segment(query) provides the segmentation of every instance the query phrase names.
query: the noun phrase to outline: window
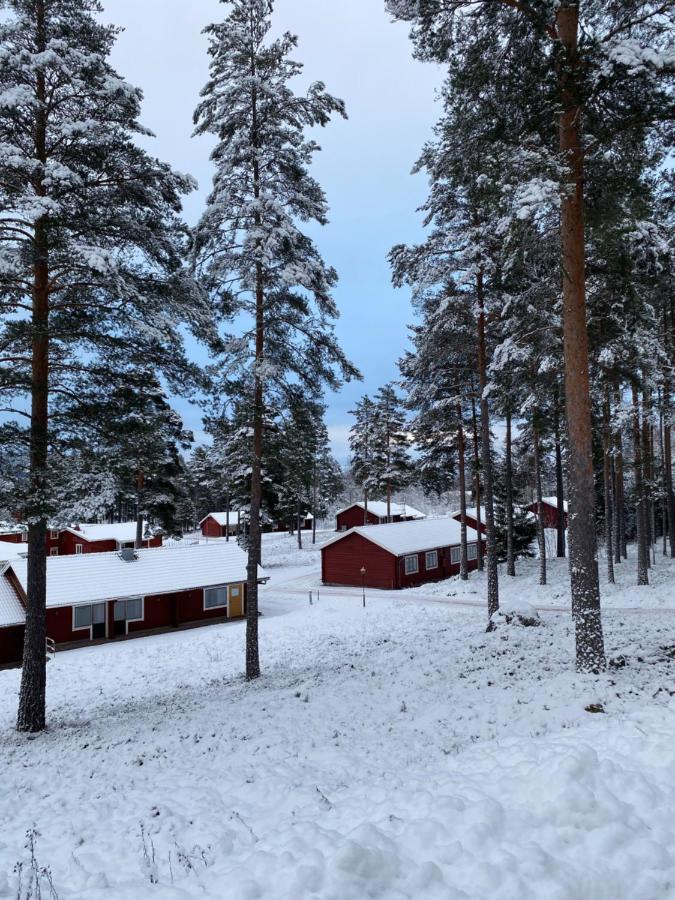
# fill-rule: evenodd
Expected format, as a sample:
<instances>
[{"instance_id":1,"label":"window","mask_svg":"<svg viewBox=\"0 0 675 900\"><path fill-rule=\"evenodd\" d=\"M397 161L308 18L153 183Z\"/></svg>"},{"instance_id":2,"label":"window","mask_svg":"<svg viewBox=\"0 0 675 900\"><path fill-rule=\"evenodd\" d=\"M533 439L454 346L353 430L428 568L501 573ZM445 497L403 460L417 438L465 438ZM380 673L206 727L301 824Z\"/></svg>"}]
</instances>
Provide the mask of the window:
<instances>
[{"instance_id":1,"label":"window","mask_svg":"<svg viewBox=\"0 0 675 900\"><path fill-rule=\"evenodd\" d=\"M59 554L59 549L57 548L51 548L50 553L51 556L58 556Z\"/></svg>"},{"instance_id":2,"label":"window","mask_svg":"<svg viewBox=\"0 0 675 900\"><path fill-rule=\"evenodd\" d=\"M426 557L425 564L427 570L437 568L438 566L438 551L431 551L426 553Z\"/></svg>"},{"instance_id":3,"label":"window","mask_svg":"<svg viewBox=\"0 0 675 900\"><path fill-rule=\"evenodd\" d=\"M76 544L75 547L75 551L78 555L83 553L83 545L81 544Z\"/></svg>"},{"instance_id":4,"label":"window","mask_svg":"<svg viewBox=\"0 0 675 900\"><path fill-rule=\"evenodd\" d=\"M419 571L418 560L418 555L405 557L405 574L408 575L417 573Z\"/></svg>"},{"instance_id":5,"label":"window","mask_svg":"<svg viewBox=\"0 0 675 900\"><path fill-rule=\"evenodd\" d=\"M92 613L92 624L96 625L99 624L105 624L106 614L106 606L105 602L100 604L97 604L91 607Z\"/></svg>"},{"instance_id":6,"label":"window","mask_svg":"<svg viewBox=\"0 0 675 900\"><path fill-rule=\"evenodd\" d=\"M468 560L472 561L477 559L477 544L473 543L468 545L467 552L467 556Z\"/></svg>"},{"instance_id":7,"label":"window","mask_svg":"<svg viewBox=\"0 0 675 900\"><path fill-rule=\"evenodd\" d=\"M461 560L461 547L452 547L450 551L450 558L451 564L455 565L460 564Z\"/></svg>"},{"instance_id":8,"label":"window","mask_svg":"<svg viewBox=\"0 0 675 900\"><path fill-rule=\"evenodd\" d=\"M92 624L92 606L78 606L74 608L74 630L85 628L89 628Z\"/></svg>"},{"instance_id":9,"label":"window","mask_svg":"<svg viewBox=\"0 0 675 900\"><path fill-rule=\"evenodd\" d=\"M234 587L230 588L230 594L232 598L239 598L240 594L240 588L238 587Z\"/></svg>"},{"instance_id":10,"label":"window","mask_svg":"<svg viewBox=\"0 0 675 900\"><path fill-rule=\"evenodd\" d=\"M210 588L204 589L204 610L222 608L227 608L227 588L223 586L224 587Z\"/></svg>"},{"instance_id":11,"label":"window","mask_svg":"<svg viewBox=\"0 0 675 900\"><path fill-rule=\"evenodd\" d=\"M28 542L28 532L24 530L21 534L21 542L24 543Z\"/></svg>"},{"instance_id":12,"label":"window","mask_svg":"<svg viewBox=\"0 0 675 900\"><path fill-rule=\"evenodd\" d=\"M59 531L57 530L50 530L50 538L53 540L58 540L59 536Z\"/></svg>"},{"instance_id":13,"label":"window","mask_svg":"<svg viewBox=\"0 0 675 900\"><path fill-rule=\"evenodd\" d=\"M143 621L143 602L142 598L133 598L126 600L116 601L114 607L114 619L116 622L131 621Z\"/></svg>"}]
</instances>

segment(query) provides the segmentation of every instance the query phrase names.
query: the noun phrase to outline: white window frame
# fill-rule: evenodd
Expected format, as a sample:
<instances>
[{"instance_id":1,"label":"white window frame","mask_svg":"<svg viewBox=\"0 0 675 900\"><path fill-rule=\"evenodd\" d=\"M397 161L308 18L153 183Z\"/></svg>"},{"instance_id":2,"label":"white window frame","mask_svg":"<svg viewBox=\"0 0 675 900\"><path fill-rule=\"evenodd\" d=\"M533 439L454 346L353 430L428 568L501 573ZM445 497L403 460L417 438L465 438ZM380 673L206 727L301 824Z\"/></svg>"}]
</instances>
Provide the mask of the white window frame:
<instances>
[{"instance_id":1,"label":"white window frame","mask_svg":"<svg viewBox=\"0 0 675 900\"><path fill-rule=\"evenodd\" d=\"M106 601L100 601L95 603L81 604L72 607L72 629L73 633L89 631L89 640L93 640L93 611L94 606L104 606L105 610L104 621L105 626L106 640L108 637L108 606ZM77 609L88 608L91 610L91 622L89 626L77 626L75 618Z\"/></svg>"},{"instance_id":2,"label":"white window frame","mask_svg":"<svg viewBox=\"0 0 675 900\"><path fill-rule=\"evenodd\" d=\"M50 549L50 556L54 557L59 555L59 549L58 547L54 547Z\"/></svg>"},{"instance_id":3,"label":"white window frame","mask_svg":"<svg viewBox=\"0 0 675 900\"><path fill-rule=\"evenodd\" d=\"M28 531L22 531L21 534L21 542L25 544L28 540Z\"/></svg>"},{"instance_id":4,"label":"white window frame","mask_svg":"<svg viewBox=\"0 0 675 900\"><path fill-rule=\"evenodd\" d=\"M426 570L431 570L439 568L439 555L437 550L434 550L425 552L425 566ZM429 564L430 557L434 558L433 559L433 563Z\"/></svg>"},{"instance_id":5,"label":"white window frame","mask_svg":"<svg viewBox=\"0 0 675 900\"><path fill-rule=\"evenodd\" d=\"M225 610L229 614L229 585L224 584L222 585L214 585L203 588L203 611L206 612L219 609ZM225 603L212 606L207 606L206 599L207 592L213 590L224 590L225 594Z\"/></svg>"},{"instance_id":6,"label":"white window frame","mask_svg":"<svg viewBox=\"0 0 675 900\"><path fill-rule=\"evenodd\" d=\"M471 543L467 545L467 557L468 561L473 561L477 560L478 556L478 550L477 543Z\"/></svg>"},{"instance_id":7,"label":"white window frame","mask_svg":"<svg viewBox=\"0 0 675 900\"><path fill-rule=\"evenodd\" d=\"M404 556L404 569L405 575L413 575L419 573L419 559L418 554ZM409 569L409 562L411 562L414 561L414 569Z\"/></svg>"},{"instance_id":8,"label":"white window frame","mask_svg":"<svg viewBox=\"0 0 675 900\"><path fill-rule=\"evenodd\" d=\"M113 610L113 623L123 621L125 624L125 634L129 634L128 627L130 623L134 623L143 622L145 618L145 597L130 597L114 601ZM141 612L140 617L131 618L127 618L128 602L132 600L138 600L141 604ZM115 605L118 603L125 603L125 619L115 619Z\"/></svg>"},{"instance_id":9,"label":"white window frame","mask_svg":"<svg viewBox=\"0 0 675 900\"><path fill-rule=\"evenodd\" d=\"M54 529L50 530L50 539L54 540L58 540L59 536L59 531L57 530L52 530Z\"/></svg>"},{"instance_id":10,"label":"white window frame","mask_svg":"<svg viewBox=\"0 0 675 900\"><path fill-rule=\"evenodd\" d=\"M75 545L75 554L78 555L82 555L83 553L83 544L79 543Z\"/></svg>"},{"instance_id":11,"label":"white window frame","mask_svg":"<svg viewBox=\"0 0 675 900\"><path fill-rule=\"evenodd\" d=\"M455 546L450 548L450 561L452 565L457 565L461 563L461 547Z\"/></svg>"}]
</instances>

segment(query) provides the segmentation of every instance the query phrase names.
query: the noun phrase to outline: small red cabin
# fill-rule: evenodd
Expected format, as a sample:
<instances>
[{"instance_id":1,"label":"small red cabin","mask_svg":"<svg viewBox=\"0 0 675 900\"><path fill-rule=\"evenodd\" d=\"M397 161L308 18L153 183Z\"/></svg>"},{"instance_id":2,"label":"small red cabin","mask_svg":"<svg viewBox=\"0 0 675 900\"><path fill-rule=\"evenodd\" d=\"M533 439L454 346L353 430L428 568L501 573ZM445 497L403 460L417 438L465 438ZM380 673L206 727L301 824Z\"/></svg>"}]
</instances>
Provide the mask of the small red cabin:
<instances>
[{"instance_id":1,"label":"small red cabin","mask_svg":"<svg viewBox=\"0 0 675 900\"><path fill-rule=\"evenodd\" d=\"M199 524L203 536L208 537L217 538L237 535L244 526L245 518L244 513L239 510L231 510L228 512L217 512L211 513L204 517Z\"/></svg>"},{"instance_id":2,"label":"small red cabin","mask_svg":"<svg viewBox=\"0 0 675 900\"><path fill-rule=\"evenodd\" d=\"M247 555L235 542L166 547L159 550L124 550L120 552L51 557L47 561L47 635L58 645L76 645L137 635L179 627L183 624L242 618L246 611ZM0 571L0 665L20 662L22 653L27 583L27 560L11 560Z\"/></svg>"},{"instance_id":3,"label":"small red cabin","mask_svg":"<svg viewBox=\"0 0 675 900\"><path fill-rule=\"evenodd\" d=\"M480 507L480 530L478 527L478 508L467 507L465 514L465 522L467 526L475 531L481 530L479 531L484 534L486 533L486 522L485 507ZM462 519L460 510L451 514L451 518L460 523Z\"/></svg>"},{"instance_id":4,"label":"small red cabin","mask_svg":"<svg viewBox=\"0 0 675 900\"><path fill-rule=\"evenodd\" d=\"M367 508L364 502L357 502L336 512L336 531L344 531L358 526L384 524L388 523L386 501L368 501ZM390 503L390 514L391 522L397 522L420 520L425 519L425 514L406 504Z\"/></svg>"},{"instance_id":5,"label":"small red cabin","mask_svg":"<svg viewBox=\"0 0 675 900\"><path fill-rule=\"evenodd\" d=\"M558 524L558 501L556 496L551 497L542 497L542 509L545 528L556 529ZM568 505L567 501L563 501L563 513L564 527L568 528ZM534 515L538 515L538 504L536 501L527 507Z\"/></svg>"},{"instance_id":6,"label":"small red cabin","mask_svg":"<svg viewBox=\"0 0 675 900\"><path fill-rule=\"evenodd\" d=\"M398 589L441 580L459 573L460 559L461 526L451 518L411 522L391 523L381 526L361 526L335 537L322 547L322 581L326 584L357 586L385 589ZM477 568L477 532L467 528L469 569Z\"/></svg>"}]
</instances>

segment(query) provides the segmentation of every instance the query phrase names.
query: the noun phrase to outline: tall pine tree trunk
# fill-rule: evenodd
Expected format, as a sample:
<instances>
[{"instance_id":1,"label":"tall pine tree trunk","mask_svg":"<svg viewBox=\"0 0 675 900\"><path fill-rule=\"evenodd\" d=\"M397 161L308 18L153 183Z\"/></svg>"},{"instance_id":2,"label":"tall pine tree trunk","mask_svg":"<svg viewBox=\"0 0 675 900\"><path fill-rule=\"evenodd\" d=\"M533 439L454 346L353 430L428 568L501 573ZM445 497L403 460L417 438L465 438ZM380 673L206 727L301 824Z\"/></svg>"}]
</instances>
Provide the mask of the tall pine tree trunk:
<instances>
[{"instance_id":1,"label":"tall pine tree trunk","mask_svg":"<svg viewBox=\"0 0 675 900\"><path fill-rule=\"evenodd\" d=\"M476 410L475 398L472 397L473 450L476 512L477 532L478 536L477 549L477 567L479 571L483 571L484 567L484 558L482 540L482 517L481 506L482 498L480 472L480 458L477 415Z\"/></svg>"},{"instance_id":2,"label":"tall pine tree trunk","mask_svg":"<svg viewBox=\"0 0 675 900\"><path fill-rule=\"evenodd\" d=\"M566 188L561 199L561 238L566 406L568 437L569 522L568 527L572 605L575 628L577 669L582 672L603 670L606 664L601 614L595 519L595 492L592 451L592 437L587 325L586 318L584 201L583 193L584 157L581 136L580 84L585 75L580 68L578 52L579 7L577 3L561 2L556 13L556 32L562 49L558 72L561 108L559 131L560 148L566 168Z\"/></svg>"},{"instance_id":3,"label":"tall pine tree trunk","mask_svg":"<svg viewBox=\"0 0 675 900\"><path fill-rule=\"evenodd\" d=\"M648 584L647 544L645 534L645 517L642 448L639 405L637 389L633 384L632 389L633 423L634 474L635 486L636 529L637 565L637 586L643 586Z\"/></svg>"},{"instance_id":4,"label":"tall pine tree trunk","mask_svg":"<svg viewBox=\"0 0 675 900\"><path fill-rule=\"evenodd\" d=\"M298 549L302 549L302 521L301 502L299 497L297 500L296 512L297 524L297 535Z\"/></svg>"},{"instance_id":5,"label":"tall pine tree trunk","mask_svg":"<svg viewBox=\"0 0 675 900\"><path fill-rule=\"evenodd\" d=\"M487 556L487 598L489 619L499 608L498 566L495 523L494 518L494 504L489 405L487 397L487 359L485 325L484 288L483 273L479 272L477 278L477 296L479 307L478 330L478 349L479 377L481 392L480 402L481 424L481 458L484 482Z\"/></svg>"},{"instance_id":6,"label":"tall pine tree trunk","mask_svg":"<svg viewBox=\"0 0 675 900\"><path fill-rule=\"evenodd\" d=\"M264 413L264 395L263 372L265 341L263 266L258 259L255 266L255 351L253 389L253 449L251 465L250 519L247 540L247 617L246 640L246 677L250 680L260 677L258 603L258 570L261 559L261 524L260 519L262 500L262 468ZM254 150L258 148L259 141L258 130L257 91L255 80L257 76L255 52L251 54L251 75L253 84L251 98L252 125L251 140ZM254 152L253 163L254 194L257 202L260 197L260 175L258 157ZM260 228L262 224L260 211L255 211L255 224Z\"/></svg>"},{"instance_id":7,"label":"tall pine tree trunk","mask_svg":"<svg viewBox=\"0 0 675 900\"><path fill-rule=\"evenodd\" d=\"M459 478L460 500L460 579L466 581L468 577L467 535L466 522L466 484L465 461L465 443L462 410L461 404L457 404L458 440L458 458Z\"/></svg>"},{"instance_id":8,"label":"tall pine tree trunk","mask_svg":"<svg viewBox=\"0 0 675 900\"><path fill-rule=\"evenodd\" d=\"M555 454L556 476L557 522L557 541L556 554L558 558L564 558L566 555L565 512L564 507L564 489L562 455L560 427L559 396L556 388L554 407Z\"/></svg>"},{"instance_id":9,"label":"tall pine tree trunk","mask_svg":"<svg viewBox=\"0 0 675 900\"><path fill-rule=\"evenodd\" d=\"M506 411L506 433L505 456L505 488L506 500L507 558L507 575L512 577L516 576L515 562L514 522L513 491L512 450L512 417L510 407Z\"/></svg>"},{"instance_id":10,"label":"tall pine tree trunk","mask_svg":"<svg viewBox=\"0 0 675 900\"><path fill-rule=\"evenodd\" d=\"M143 545L143 530L144 522L143 497L145 481L144 472L138 471L136 478L137 512L136 519L135 549L141 549Z\"/></svg>"},{"instance_id":11,"label":"tall pine tree trunk","mask_svg":"<svg viewBox=\"0 0 675 900\"><path fill-rule=\"evenodd\" d=\"M539 555L539 584L543 586L547 584L547 567L544 514L543 505L541 471L541 454L539 433L535 423L533 423L533 447L535 478L535 482L537 505L537 536Z\"/></svg>"},{"instance_id":12,"label":"tall pine tree trunk","mask_svg":"<svg viewBox=\"0 0 675 900\"><path fill-rule=\"evenodd\" d=\"M22 671L17 720L17 731L34 733L44 730L46 722L46 660L47 524L43 507L47 485L49 402L49 252L46 223L44 217L36 222L34 229L34 255L31 322L32 362L30 441L30 502L28 526L27 598ZM47 161L46 144L46 86L44 70L38 68L36 76L36 99L35 148L36 158L45 166ZM45 0L35 0L36 50L42 53L46 52ZM46 194L41 173L34 189L39 197Z\"/></svg>"},{"instance_id":13,"label":"tall pine tree trunk","mask_svg":"<svg viewBox=\"0 0 675 900\"><path fill-rule=\"evenodd\" d=\"M316 544L316 532L317 510L318 472L317 468L316 455L315 453L313 465L313 482L312 505L312 545Z\"/></svg>"},{"instance_id":14,"label":"tall pine tree trunk","mask_svg":"<svg viewBox=\"0 0 675 900\"><path fill-rule=\"evenodd\" d=\"M650 440L650 424L649 424L651 404L649 392L644 389L643 394L641 435L642 449L643 495L643 518L644 522L643 537L645 544L645 557L647 569L651 569L651 552L653 544L651 513L652 458Z\"/></svg>"},{"instance_id":15,"label":"tall pine tree trunk","mask_svg":"<svg viewBox=\"0 0 675 900\"><path fill-rule=\"evenodd\" d=\"M613 560L613 536L612 532L613 510L612 495L611 458L610 405L609 392L606 387L605 393L603 423L603 480L605 515L605 535L607 562L607 579L610 584L615 584Z\"/></svg>"}]
</instances>

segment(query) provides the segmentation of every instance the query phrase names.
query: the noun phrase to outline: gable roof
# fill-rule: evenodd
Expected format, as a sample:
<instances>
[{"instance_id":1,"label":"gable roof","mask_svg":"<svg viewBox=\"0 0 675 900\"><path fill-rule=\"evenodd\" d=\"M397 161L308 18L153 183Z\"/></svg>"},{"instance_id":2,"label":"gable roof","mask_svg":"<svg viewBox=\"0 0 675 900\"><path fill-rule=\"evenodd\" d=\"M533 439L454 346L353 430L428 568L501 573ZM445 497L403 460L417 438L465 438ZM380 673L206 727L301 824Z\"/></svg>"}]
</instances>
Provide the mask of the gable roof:
<instances>
[{"instance_id":1,"label":"gable roof","mask_svg":"<svg viewBox=\"0 0 675 900\"><path fill-rule=\"evenodd\" d=\"M200 527L206 519L213 518L219 526L227 526L227 511L224 512L211 512L199 522ZM229 522L230 526L237 524L239 514L243 522L244 518L248 513L248 511L234 509L229 510Z\"/></svg>"},{"instance_id":2,"label":"gable roof","mask_svg":"<svg viewBox=\"0 0 675 900\"><path fill-rule=\"evenodd\" d=\"M425 519L427 515L407 504L392 503L390 505L392 517L396 515L410 517L414 519ZM367 505L368 511L379 518L386 518L387 514L387 505L385 501L369 501ZM361 501L352 504L337 511L336 516L356 506L364 509L365 503Z\"/></svg>"},{"instance_id":3,"label":"gable roof","mask_svg":"<svg viewBox=\"0 0 675 900\"><path fill-rule=\"evenodd\" d=\"M126 543L135 541L137 524L134 520L130 522L97 524L93 523L87 523L81 524L76 527L68 527L63 529L88 542L114 540L120 543ZM146 540L145 531L148 525L144 521L143 539Z\"/></svg>"},{"instance_id":4,"label":"gable roof","mask_svg":"<svg viewBox=\"0 0 675 900\"><path fill-rule=\"evenodd\" d=\"M9 627L15 625L22 625L25 621L25 614L23 606L14 588L6 574L8 565L0 566L0 627Z\"/></svg>"},{"instance_id":5,"label":"gable roof","mask_svg":"<svg viewBox=\"0 0 675 900\"><path fill-rule=\"evenodd\" d=\"M478 508L474 507L466 507L466 517L477 521ZM480 506L481 518L481 523L485 525L486 519L485 506ZM449 515L452 519L458 520L461 515L461 510L457 510Z\"/></svg>"},{"instance_id":6,"label":"gable roof","mask_svg":"<svg viewBox=\"0 0 675 900\"><path fill-rule=\"evenodd\" d=\"M550 496L548 497L542 497L542 502L558 510L558 500L556 496ZM563 508L564 512L568 512L568 502L563 499ZM536 500L535 500L533 505L536 505Z\"/></svg>"},{"instance_id":7,"label":"gable roof","mask_svg":"<svg viewBox=\"0 0 675 900\"><path fill-rule=\"evenodd\" d=\"M443 518L378 525L358 526L336 536L322 545L322 550L353 534L357 534L396 556L400 556L440 548L459 545L461 541L461 524L452 518ZM467 527L467 541L472 544L478 540L478 534L474 529Z\"/></svg>"},{"instance_id":8,"label":"gable roof","mask_svg":"<svg viewBox=\"0 0 675 900\"><path fill-rule=\"evenodd\" d=\"M195 545L163 547L136 551L136 559L131 562L124 561L118 552L47 557L47 607L53 607L88 604L124 598L178 592L192 589L246 581L247 554L235 543L211 543ZM27 588L27 559L17 559L7 565L15 574L25 595ZM258 576L263 579L266 575L260 567Z\"/></svg>"},{"instance_id":9,"label":"gable roof","mask_svg":"<svg viewBox=\"0 0 675 900\"><path fill-rule=\"evenodd\" d=\"M13 543L0 541L0 568L3 561L4 562L15 559L25 555L28 553L28 544L23 542L19 543Z\"/></svg>"}]
</instances>

